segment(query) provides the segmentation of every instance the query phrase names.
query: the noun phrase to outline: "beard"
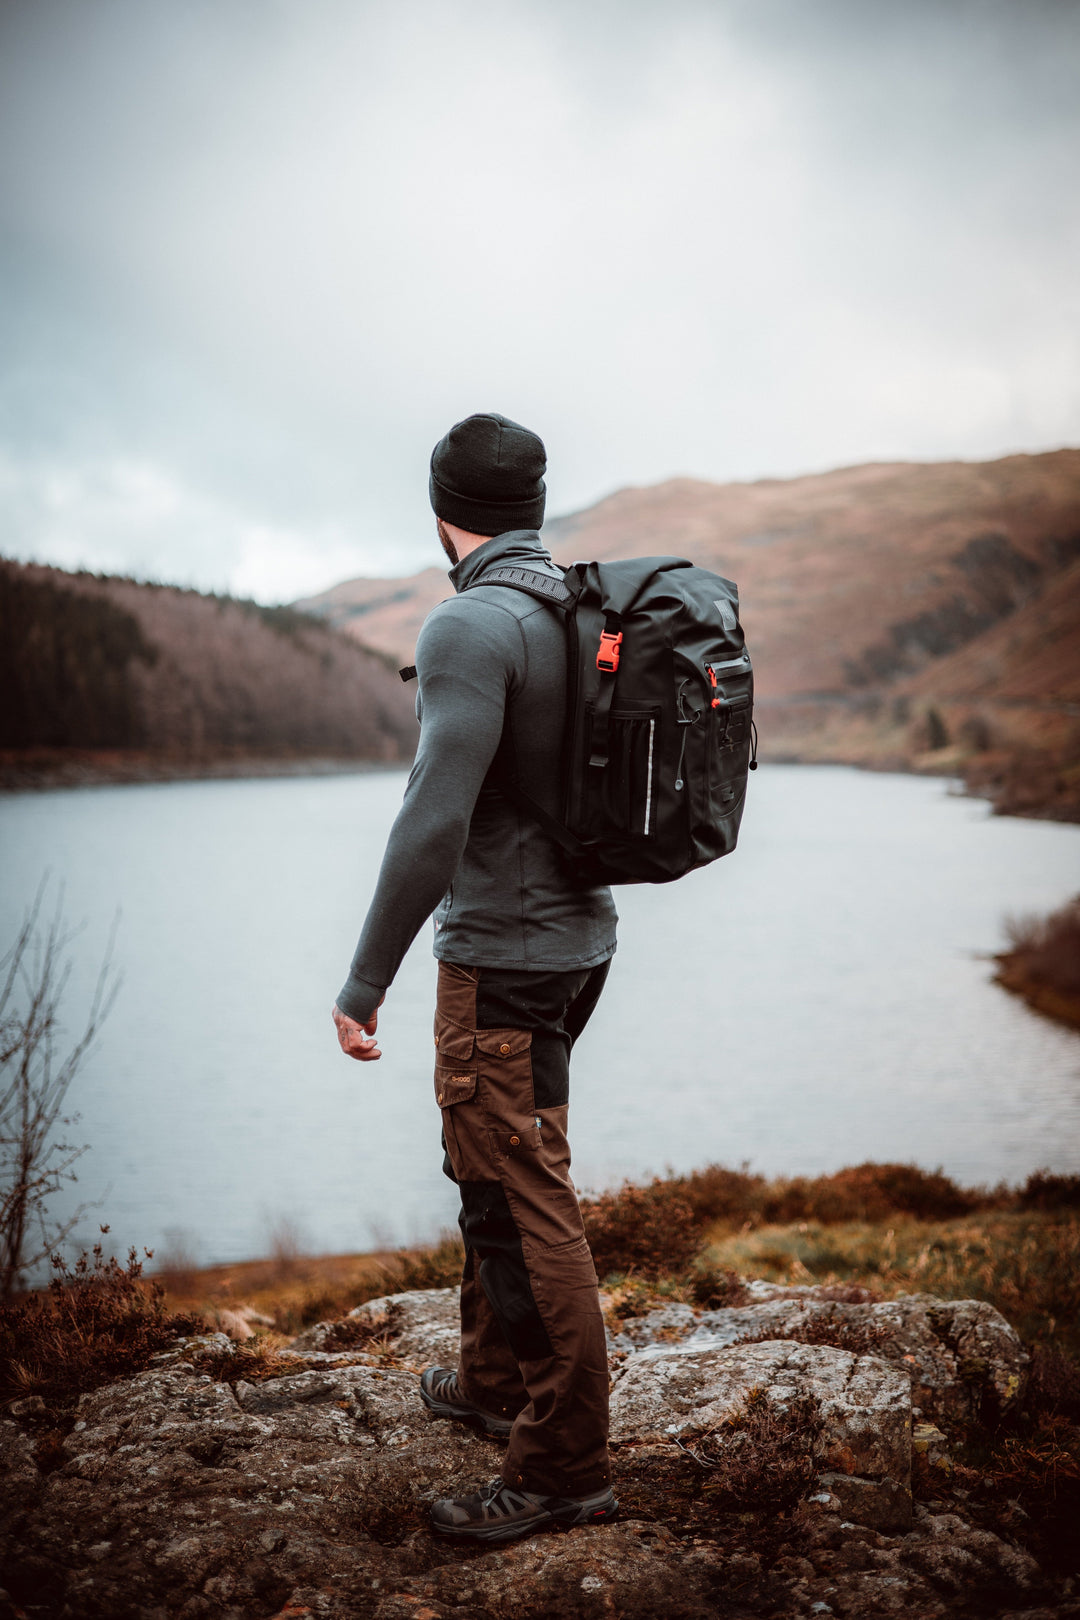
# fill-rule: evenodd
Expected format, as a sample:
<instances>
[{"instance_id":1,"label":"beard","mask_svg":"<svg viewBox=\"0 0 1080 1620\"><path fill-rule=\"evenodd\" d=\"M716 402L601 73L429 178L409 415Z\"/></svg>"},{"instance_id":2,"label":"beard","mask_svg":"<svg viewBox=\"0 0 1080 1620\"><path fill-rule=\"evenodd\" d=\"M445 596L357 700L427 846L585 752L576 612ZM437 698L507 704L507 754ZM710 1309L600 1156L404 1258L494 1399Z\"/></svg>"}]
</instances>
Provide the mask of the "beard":
<instances>
[{"instance_id":1,"label":"beard","mask_svg":"<svg viewBox=\"0 0 1080 1620\"><path fill-rule=\"evenodd\" d=\"M460 560L454 543L441 518L437 518L437 533L443 548L452 566L456 566Z\"/></svg>"}]
</instances>

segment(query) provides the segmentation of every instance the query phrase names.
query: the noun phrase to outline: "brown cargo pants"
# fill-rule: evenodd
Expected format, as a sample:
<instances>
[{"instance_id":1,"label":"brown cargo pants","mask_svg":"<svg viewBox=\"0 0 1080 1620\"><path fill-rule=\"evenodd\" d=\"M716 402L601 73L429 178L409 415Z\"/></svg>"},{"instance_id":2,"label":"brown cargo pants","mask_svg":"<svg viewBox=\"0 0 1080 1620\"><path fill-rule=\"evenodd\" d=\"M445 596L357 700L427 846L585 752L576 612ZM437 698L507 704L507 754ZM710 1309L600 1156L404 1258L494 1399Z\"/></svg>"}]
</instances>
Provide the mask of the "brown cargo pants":
<instances>
[{"instance_id":1,"label":"brown cargo pants","mask_svg":"<svg viewBox=\"0 0 1080 1620\"><path fill-rule=\"evenodd\" d=\"M435 1024L436 1096L442 1115L445 1173L459 1185L465 1256L461 1295L461 1348L457 1382L466 1402L515 1419L501 1475L506 1483L546 1494L585 1496L609 1485L607 1355L595 1273L571 1177L567 1128L570 1050L596 1005L610 964L570 973L514 972L440 962Z\"/></svg>"}]
</instances>

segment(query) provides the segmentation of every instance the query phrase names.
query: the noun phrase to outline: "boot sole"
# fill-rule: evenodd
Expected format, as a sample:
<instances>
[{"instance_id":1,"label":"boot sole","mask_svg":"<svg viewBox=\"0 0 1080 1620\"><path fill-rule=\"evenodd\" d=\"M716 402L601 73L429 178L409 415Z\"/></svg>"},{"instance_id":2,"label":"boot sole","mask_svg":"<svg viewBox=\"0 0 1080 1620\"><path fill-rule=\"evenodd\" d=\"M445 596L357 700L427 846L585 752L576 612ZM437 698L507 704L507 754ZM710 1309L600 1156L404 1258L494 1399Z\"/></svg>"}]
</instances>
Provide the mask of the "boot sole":
<instances>
[{"instance_id":1,"label":"boot sole","mask_svg":"<svg viewBox=\"0 0 1080 1620\"><path fill-rule=\"evenodd\" d=\"M433 1532L448 1539L463 1539L496 1544L515 1540L538 1531L551 1528L566 1530L576 1527L609 1523L617 1518L619 1505L617 1499L611 1507L580 1517L580 1508L546 1513L526 1522L472 1527L462 1526L443 1526L435 1520L431 1521Z\"/></svg>"},{"instance_id":2,"label":"boot sole","mask_svg":"<svg viewBox=\"0 0 1080 1620\"><path fill-rule=\"evenodd\" d=\"M459 1407L440 1401L429 1395L421 1386L420 1394L425 1406L436 1415L480 1427L485 1434L495 1438L508 1439L513 1426L512 1422L485 1414L471 1407Z\"/></svg>"}]
</instances>

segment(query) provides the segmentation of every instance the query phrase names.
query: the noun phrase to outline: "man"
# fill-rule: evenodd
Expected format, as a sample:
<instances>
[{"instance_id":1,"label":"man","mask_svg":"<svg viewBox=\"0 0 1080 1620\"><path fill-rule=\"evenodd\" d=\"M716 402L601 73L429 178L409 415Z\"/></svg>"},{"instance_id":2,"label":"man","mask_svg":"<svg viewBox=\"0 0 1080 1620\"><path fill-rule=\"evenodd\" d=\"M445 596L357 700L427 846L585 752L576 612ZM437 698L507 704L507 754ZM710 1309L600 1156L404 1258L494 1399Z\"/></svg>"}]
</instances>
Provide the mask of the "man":
<instances>
[{"instance_id":1,"label":"man","mask_svg":"<svg viewBox=\"0 0 1080 1620\"><path fill-rule=\"evenodd\" d=\"M434 1083L442 1120L445 1173L459 1185L465 1256L461 1296L461 1345L458 1369L427 1368L420 1392L429 1409L509 1440L500 1478L473 1496L436 1502L432 1526L442 1535L503 1542L549 1523L601 1522L615 1516L607 1444L608 1371L596 1278L569 1172L567 1121L570 1050L595 1007L615 949L616 914L609 889L581 887L567 874L555 843L500 788L510 774L549 813L560 815L566 687L566 629L561 612L508 585L481 583L491 569L515 563L562 578L538 536L544 516L546 455L541 439L515 422L490 412L457 423L432 452L429 493L456 593L427 617L416 646L420 745L348 978L333 1011L341 1047L360 1062L378 1058L376 1010L413 938L433 911L438 968Z\"/></svg>"}]
</instances>

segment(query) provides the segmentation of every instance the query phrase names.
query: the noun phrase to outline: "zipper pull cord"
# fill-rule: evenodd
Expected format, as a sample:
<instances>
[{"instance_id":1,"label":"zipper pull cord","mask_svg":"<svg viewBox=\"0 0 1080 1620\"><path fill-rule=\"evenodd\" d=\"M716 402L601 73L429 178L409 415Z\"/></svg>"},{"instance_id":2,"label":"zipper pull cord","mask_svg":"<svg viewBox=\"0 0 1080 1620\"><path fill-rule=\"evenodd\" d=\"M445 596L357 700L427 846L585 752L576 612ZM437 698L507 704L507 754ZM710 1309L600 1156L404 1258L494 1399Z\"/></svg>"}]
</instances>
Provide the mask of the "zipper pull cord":
<instances>
[{"instance_id":1,"label":"zipper pull cord","mask_svg":"<svg viewBox=\"0 0 1080 1620\"><path fill-rule=\"evenodd\" d=\"M684 784L684 780L682 775L688 726L694 722L680 721L682 732L675 784L675 791L682 791Z\"/></svg>"},{"instance_id":2,"label":"zipper pull cord","mask_svg":"<svg viewBox=\"0 0 1080 1620\"><path fill-rule=\"evenodd\" d=\"M758 768L757 759L758 735L756 723L751 719L751 733L752 741L751 758L749 764L749 769L753 771Z\"/></svg>"}]
</instances>

